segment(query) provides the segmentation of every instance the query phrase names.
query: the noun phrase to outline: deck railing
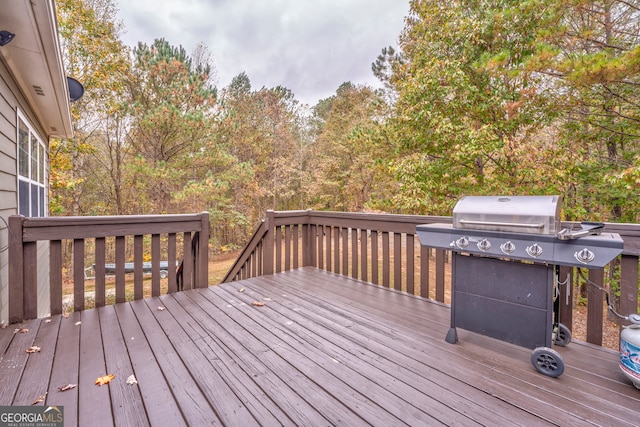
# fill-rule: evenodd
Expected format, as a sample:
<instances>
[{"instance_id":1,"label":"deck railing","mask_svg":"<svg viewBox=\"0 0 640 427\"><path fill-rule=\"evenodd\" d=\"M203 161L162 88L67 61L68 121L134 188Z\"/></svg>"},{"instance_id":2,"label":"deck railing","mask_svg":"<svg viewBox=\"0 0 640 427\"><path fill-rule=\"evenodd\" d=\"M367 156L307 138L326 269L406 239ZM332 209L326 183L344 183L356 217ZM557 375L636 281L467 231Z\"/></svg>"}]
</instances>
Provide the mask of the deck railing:
<instances>
[{"instance_id":1,"label":"deck railing","mask_svg":"<svg viewBox=\"0 0 640 427\"><path fill-rule=\"evenodd\" d=\"M312 266L446 303L450 302L450 252L421 246L416 236L416 224L451 223L451 217L416 216L367 213L343 213L306 210L277 212L270 211L223 280L227 282L294 269L300 266ZM600 286L607 286L610 278L619 286L615 291L618 312L625 314L636 313L638 309L638 266L640 251L640 224L606 223L606 231L620 234L624 241L624 253L604 270L589 270L588 279ZM602 345L605 316L604 293L593 286L587 286L581 297L587 306L586 341L594 344ZM578 279L574 268L562 267L561 277L570 279L571 287L560 286L560 321L573 330L573 306L576 300L574 285Z\"/></svg>"},{"instance_id":2,"label":"deck railing","mask_svg":"<svg viewBox=\"0 0 640 427\"><path fill-rule=\"evenodd\" d=\"M9 322L38 317L38 284L44 278L38 278L38 271L43 271L38 264L43 249L48 250L43 261L48 262L49 280L49 307L51 315L63 313L63 243L69 243L72 254L73 307L75 311L85 309L85 275L87 252L91 252L95 271L93 296L97 307L105 305L107 284L106 264L115 264L115 302L123 302L127 298L140 299L144 296L143 261L151 261L151 295L156 296L161 294L160 275L160 259L167 260L169 266L181 265L178 269L169 267L166 288L166 292L208 286L208 256L209 216L207 212L199 214L178 215L107 216L26 218L22 216L10 216L9 221ZM133 284L126 280L125 263L129 261L128 254L133 258ZM91 251L84 250L90 246Z\"/></svg>"}]
</instances>

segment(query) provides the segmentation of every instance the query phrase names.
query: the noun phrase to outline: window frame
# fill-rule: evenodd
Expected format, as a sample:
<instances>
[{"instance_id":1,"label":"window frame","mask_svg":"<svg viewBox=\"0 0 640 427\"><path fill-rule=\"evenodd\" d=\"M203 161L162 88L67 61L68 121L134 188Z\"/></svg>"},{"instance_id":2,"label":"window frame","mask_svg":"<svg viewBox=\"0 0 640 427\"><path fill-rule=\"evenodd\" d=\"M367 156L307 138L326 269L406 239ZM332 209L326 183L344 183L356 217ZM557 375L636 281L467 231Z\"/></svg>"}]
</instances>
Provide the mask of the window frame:
<instances>
[{"instance_id":1,"label":"window frame","mask_svg":"<svg viewBox=\"0 0 640 427\"><path fill-rule=\"evenodd\" d=\"M46 145L29 120L21 111L17 108L16 131L16 179L17 183L16 192L16 197L18 214L28 217L44 217L48 216L49 197L48 192L48 154ZM23 138L26 131L26 142Z\"/></svg>"}]
</instances>

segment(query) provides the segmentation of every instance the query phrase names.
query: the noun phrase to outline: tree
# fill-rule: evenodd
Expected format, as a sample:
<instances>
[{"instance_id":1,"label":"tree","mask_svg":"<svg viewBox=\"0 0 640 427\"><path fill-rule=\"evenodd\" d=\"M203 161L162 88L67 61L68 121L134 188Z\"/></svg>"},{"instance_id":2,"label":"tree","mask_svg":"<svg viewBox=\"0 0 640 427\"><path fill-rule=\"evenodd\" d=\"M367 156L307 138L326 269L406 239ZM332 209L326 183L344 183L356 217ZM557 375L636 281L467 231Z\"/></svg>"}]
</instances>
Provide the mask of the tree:
<instances>
[{"instance_id":1,"label":"tree","mask_svg":"<svg viewBox=\"0 0 640 427\"><path fill-rule=\"evenodd\" d=\"M95 156L100 156L102 136L110 134L105 127L109 117L117 117L121 113L120 104L129 67L127 49L118 38L122 27L116 20L116 10L112 0L62 0L57 2L58 21L66 72L84 84L85 92L83 98L71 104L75 137L71 140L53 141L50 147L51 177L51 212L77 215L95 213L95 207L110 202L94 184L104 182L106 176L98 176L94 181L89 177L97 173L94 167Z\"/></svg>"},{"instance_id":2,"label":"tree","mask_svg":"<svg viewBox=\"0 0 640 427\"><path fill-rule=\"evenodd\" d=\"M374 90L366 86L356 86L348 82L341 85L335 95L318 103L314 110L317 135L313 144L314 160L311 166L313 179L310 183L311 199L314 207L322 209L333 209L349 211L361 211L368 208L380 207L380 203L389 197L385 192L389 180L384 177L389 144L380 132L380 123L384 116L386 104Z\"/></svg>"},{"instance_id":3,"label":"tree","mask_svg":"<svg viewBox=\"0 0 640 427\"><path fill-rule=\"evenodd\" d=\"M304 168L304 155L303 128L300 122L299 105L290 90L283 87L263 88L257 91L252 91L249 77L242 73L224 90L221 101L222 109L217 134L230 154L236 157L237 161L253 171L255 183L252 193L240 192L237 206L244 206L243 212L252 212L247 216L258 219L266 209L279 209L300 208L301 175Z\"/></svg>"},{"instance_id":4,"label":"tree","mask_svg":"<svg viewBox=\"0 0 640 427\"><path fill-rule=\"evenodd\" d=\"M131 131L131 143L138 157L135 164L135 172L137 176L138 191L149 196L145 210L160 213L171 212L171 193L179 191L189 178L191 156L204 148L211 137L210 125L215 113L217 90L209 82L211 65L204 63L195 64L182 47L173 47L165 39L158 39L150 47L141 42L134 51L133 71L127 87L130 101L130 113L134 118Z\"/></svg>"},{"instance_id":5,"label":"tree","mask_svg":"<svg viewBox=\"0 0 640 427\"><path fill-rule=\"evenodd\" d=\"M640 165L639 151L640 134L640 2L615 0L593 1L563 0L554 2L552 12L553 22L539 38L543 47L532 60L531 66L548 75L555 88L555 101L564 113L561 119L562 139L568 152L574 157L574 164L570 169L571 190L567 195L570 217L588 216L606 220L636 221L640 200L636 185L630 185Z\"/></svg>"},{"instance_id":6,"label":"tree","mask_svg":"<svg viewBox=\"0 0 640 427\"><path fill-rule=\"evenodd\" d=\"M411 3L410 15L400 40L403 62L394 67L392 81L399 95L390 129L399 143L399 157L393 166L401 186L394 201L397 206L408 211L429 214L448 214L457 199L464 194L531 192L541 191L540 177L549 177L547 170L541 172L539 166L556 157L552 143L545 140L536 140L535 136L554 118L554 107L548 101L541 75L524 67L536 46L536 26L546 23L545 1L513 1L501 0L464 2L460 1L446 2L423 0Z\"/></svg>"}]
</instances>

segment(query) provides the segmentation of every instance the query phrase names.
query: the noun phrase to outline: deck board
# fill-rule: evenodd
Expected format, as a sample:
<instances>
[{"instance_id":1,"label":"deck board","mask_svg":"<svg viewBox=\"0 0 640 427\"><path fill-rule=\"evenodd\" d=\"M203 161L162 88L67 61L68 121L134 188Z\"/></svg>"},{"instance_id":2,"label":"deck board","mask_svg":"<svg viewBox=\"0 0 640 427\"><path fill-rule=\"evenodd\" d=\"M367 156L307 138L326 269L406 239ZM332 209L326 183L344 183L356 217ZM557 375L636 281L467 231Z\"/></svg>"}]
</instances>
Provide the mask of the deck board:
<instances>
[{"instance_id":1,"label":"deck board","mask_svg":"<svg viewBox=\"0 0 640 427\"><path fill-rule=\"evenodd\" d=\"M80 323L75 325L80 326L80 340L78 374L78 388L79 398L77 411L78 425L110 426L114 424L109 385L95 385L96 378L112 373L107 371L104 353L102 332L98 309L82 311ZM117 372L119 382L124 372ZM48 399L46 404L53 405L57 404ZM68 411L73 408L64 408Z\"/></svg>"},{"instance_id":2,"label":"deck board","mask_svg":"<svg viewBox=\"0 0 640 427\"><path fill-rule=\"evenodd\" d=\"M174 347L145 301L139 300L131 303L130 305L144 334L136 337L146 340L153 354L154 361L157 365L170 388L175 404L179 408L184 419L184 423L189 425L220 425L219 419L211 407L207 404L207 400L202 391L192 379L188 369L182 362ZM160 400L163 396L152 395L153 404L162 404ZM158 378L152 378L153 384L157 384ZM169 319L169 323L176 323L175 319ZM146 377L139 374L139 380ZM158 306L156 302L156 311Z\"/></svg>"},{"instance_id":3,"label":"deck board","mask_svg":"<svg viewBox=\"0 0 640 427\"><path fill-rule=\"evenodd\" d=\"M66 425L373 425L591 425L638 425L640 394L617 369L617 353L577 341L559 349L567 366L564 375L555 379L536 373L529 361L531 350L458 329L460 341L454 346L443 341L449 326L450 311L448 306L310 267L262 277L73 313L67 318L55 315L50 322L39 319L0 330L0 405L28 405L46 393L45 405L64 405ZM94 379L110 373L116 376L109 385L97 386ZM41 352L29 355L24 350L34 344L42 347ZM128 376L135 373L138 385L125 384ZM79 384L75 389L59 391L65 384ZM25 333L13 333L20 326L30 330ZM253 301L262 301L265 306L253 306Z\"/></svg>"},{"instance_id":4,"label":"deck board","mask_svg":"<svg viewBox=\"0 0 640 427\"><path fill-rule=\"evenodd\" d=\"M59 334L54 356L50 382L47 396L47 400L65 408L78 408L78 390L77 385L79 381L78 377L79 373L78 369L80 357L79 353L80 347L80 327L77 323L81 321L81 312L73 312L67 319L56 315L60 322ZM65 422L69 425L77 425L77 411L66 410L65 415ZM61 391L62 388L69 385L76 385L76 387L65 391Z\"/></svg>"}]
</instances>

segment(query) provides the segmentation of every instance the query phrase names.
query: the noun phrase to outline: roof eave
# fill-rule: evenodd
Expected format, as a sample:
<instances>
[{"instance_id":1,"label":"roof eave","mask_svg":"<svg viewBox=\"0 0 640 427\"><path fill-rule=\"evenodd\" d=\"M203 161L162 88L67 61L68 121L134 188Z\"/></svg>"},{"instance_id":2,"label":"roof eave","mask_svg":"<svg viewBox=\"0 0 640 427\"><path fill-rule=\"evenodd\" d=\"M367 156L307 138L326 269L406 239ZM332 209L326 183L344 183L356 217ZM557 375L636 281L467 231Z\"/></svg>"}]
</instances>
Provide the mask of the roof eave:
<instances>
[{"instance_id":1,"label":"roof eave","mask_svg":"<svg viewBox=\"0 0 640 427\"><path fill-rule=\"evenodd\" d=\"M33 2L26 0L6 2L3 8L3 12L0 18L0 28L16 34L14 40L0 48L0 54L46 133L51 137L72 138L73 130L67 81L63 65L62 52L59 42L54 0L48 0Z\"/></svg>"}]
</instances>

